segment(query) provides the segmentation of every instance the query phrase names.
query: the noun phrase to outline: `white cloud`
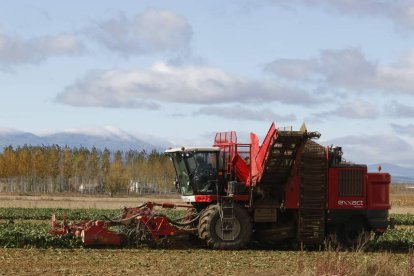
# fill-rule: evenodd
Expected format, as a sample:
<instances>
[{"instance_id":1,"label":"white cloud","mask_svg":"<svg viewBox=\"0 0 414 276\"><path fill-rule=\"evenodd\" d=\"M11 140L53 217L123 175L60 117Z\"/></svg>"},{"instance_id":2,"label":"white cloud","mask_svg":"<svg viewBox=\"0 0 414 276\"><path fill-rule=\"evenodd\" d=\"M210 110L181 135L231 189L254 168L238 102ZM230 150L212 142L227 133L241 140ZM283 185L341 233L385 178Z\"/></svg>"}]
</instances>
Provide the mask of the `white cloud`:
<instances>
[{"instance_id":1,"label":"white cloud","mask_svg":"<svg viewBox=\"0 0 414 276\"><path fill-rule=\"evenodd\" d=\"M280 102L290 104L312 105L318 102L314 97L301 90L281 85L277 82L252 79L232 75L217 68L199 65L173 66L162 63L156 63L148 70L133 70L125 71L115 70L88 76L67 87L56 98L58 102L74 106L126 107L133 108L156 108L156 102L169 102L199 104L238 103Z\"/></svg>"},{"instance_id":2,"label":"white cloud","mask_svg":"<svg viewBox=\"0 0 414 276\"><path fill-rule=\"evenodd\" d=\"M78 54L82 48L82 46L80 42L76 36L68 34L64 35L52 36L49 36L45 37L40 45L40 46L44 48L46 52L52 53L57 55L58 54Z\"/></svg>"},{"instance_id":3,"label":"white cloud","mask_svg":"<svg viewBox=\"0 0 414 276\"><path fill-rule=\"evenodd\" d=\"M378 134L374 135L369 133L365 133L358 136L354 135L346 136L328 141L324 144L342 146L345 159L357 163L364 163L368 164L379 163L391 163L401 165L414 164L414 147L396 135L388 134Z\"/></svg>"},{"instance_id":4,"label":"white cloud","mask_svg":"<svg viewBox=\"0 0 414 276\"><path fill-rule=\"evenodd\" d=\"M15 35L13 36L0 33L0 64L5 67L28 63L37 63L43 61L52 56L74 55L78 55L84 50L84 46L76 36L69 34L51 35L29 39L25 39Z\"/></svg>"},{"instance_id":5,"label":"white cloud","mask_svg":"<svg viewBox=\"0 0 414 276\"><path fill-rule=\"evenodd\" d=\"M294 59L287 59L281 58L283 59L278 59L270 63L265 66L265 70L272 73L284 78L289 79L306 79L313 71L317 71L318 67L317 60L313 59L308 60Z\"/></svg>"},{"instance_id":6,"label":"white cloud","mask_svg":"<svg viewBox=\"0 0 414 276\"><path fill-rule=\"evenodd\" d=\"M355 48L340 50L328 50L322 51L318 57L309 59L278 59L270 63L265 67L266 71L273 73L277 77L288 80L295 83L300 82L312 85L316 87L322 84L332 89L346 89L353 92L368 91L393 92L410 94L414 95L414 55L414 51L404 56L398 61L390 65L386 64L380 64L375 61L368 60L360 50Z\"/></svg>"},{"instance_id":7,"label":"white cloud","mask_svg":"<svg viewBox=\"0 0 414 276\"><path fill-rule=\"evenodd\" d=\"M312 8L320 8L337 12L341 14L345 14L357 16L376 17L385 18L399 26L404 26L410 28L414 26L414 2L410 0L362 0L316 0L266 0L267 2L286 8L296 8L301 5Z\"/></svg>"},{"instance_id":8,"label":"white cloud","mask_svg":"<svg viewBox=\"0 0 414 276\"><path fill-rule=\"evenodd\" d=\"M192 28L184 17L169 11L161 10L148 10L138 14L132 19L130 19L123 15L102 22L98 22L95 28L90 28L87 33L93 37L106 48L119 54L126 57L136 54L143 54L164 51L172 51L186 54L189 51L192 34Z\"/></svg>"},{"instance_id":9,"label":"white cloud","mask_svg":"<svg viewBox=\"0 0 414 276\"><path fill-rule=\"evenodd\" d=\"M241 120L264 121L274 121L278 122L295 121L297 117L293 114L281 115L275 113L269 109L256 109L254 110L240 106L207 106L209 107L204 107L193 113L195 115L204 115L220 117L233 120Z\"/></svg>"},{"instance_id":10,"label":"white cloud","mask_svg":"<svg viewBox=\"0 0 414 276\"><path fill-rule=\"evenodd\" d=\"M0 66L6 68L21 64L34 63L39 63L53 56L76 55L82 53L85 48L84 42L89 44L93 41L97 41L101 45L110 50L126 57L137 54L145 54L157 52L173 52L179 54L178 56L187 56L190 51L190 46L192 35L192 31L191 27L185 18L170 11L156 10L148 10L138 14L132 19L130 19L122 15L105 21L99 22L93 27L88 27L86 31L82 33L88 35L81 41L76 33L69 33L65 34L40 36L33 38L24 38L17 35L12 35L0 32Z\"/></svg>"},{"instance_id":11,"label":"white cloud","mask_svg":"<svg viewBox=\"0 0 414 276\"><path fill-rule=\"evenodd\" d=\"M397 124L392 123L391 126L394 130L396 132L399 134L409 136L414 137L414 124L403 125Z\"/></svg>"},{"instance_id":12,"label":"white cloud","mask_svg":"<svg viewBox=\"0 0 414 276\"><path fill-rule=\"evenodd\" d=\"M361 100L355 100L353 101L344 103L339 105L336 109L329 111L316 113L312 115L312 119L313 118L320 120L328 119L329 117L334 116L346 118L351 119L374 119L379 116L379 112L375 106L368 102Z\"/></svg>"},{"instance_id":13,"label":"white cloud","mask_svg":"<svg viewBox=\"0 0 414 276\"><path fill-rule=\"evenodd\" d=\"M387 113L392 116L402 118L414 118L414 106L407 105L398 103L399 102L392 102L392 103L386 106Z\"/></svg>"},{"instance_id":14,"label":"white cloud","mask_svg":"<svg viewBox=\"0 0 414 276\"><path fill-rule=\"evenodd\" d=\"M19 134L23 133L23 132L18 130L6 127L0 127L0 136L2 135Z\"/></svg>"}]
</instances>

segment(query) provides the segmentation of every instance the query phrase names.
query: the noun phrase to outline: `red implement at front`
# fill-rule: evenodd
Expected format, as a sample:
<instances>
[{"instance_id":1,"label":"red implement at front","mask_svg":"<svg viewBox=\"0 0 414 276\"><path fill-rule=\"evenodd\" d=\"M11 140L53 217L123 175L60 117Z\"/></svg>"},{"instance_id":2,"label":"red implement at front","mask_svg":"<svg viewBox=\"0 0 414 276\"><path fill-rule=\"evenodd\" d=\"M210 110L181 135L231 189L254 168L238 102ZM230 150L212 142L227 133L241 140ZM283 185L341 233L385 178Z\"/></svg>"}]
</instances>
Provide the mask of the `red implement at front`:
<instances>
[{"instance_id":1,"label":"red implement at front","mask_svg":"<svg viewBox=\"0 0 414 276\"><path fill-rule=\"evenodd\" d=\"M81 238L84 245L89 246L95 246L99 245L110 246L118 246L132 244L138 244L157 241L161 238L168 236L175 236L181 234L189 234L193 232L195 228L191 227L194 220L198 219L198 214L194 212L190 212L187 216L177 220L173 220L164 215L155 212L153 207L170 208L185 208L192 210L192 205L178 205L167 203L160 203L148 202L138 207L128 208L124 208L122 215L114 219L82 221L77 223L68 223L64 214L62 223L58 223L54 214L52 216L51 228L50 233L54 235L69 235Z\"/></svg>"}]
</instances>

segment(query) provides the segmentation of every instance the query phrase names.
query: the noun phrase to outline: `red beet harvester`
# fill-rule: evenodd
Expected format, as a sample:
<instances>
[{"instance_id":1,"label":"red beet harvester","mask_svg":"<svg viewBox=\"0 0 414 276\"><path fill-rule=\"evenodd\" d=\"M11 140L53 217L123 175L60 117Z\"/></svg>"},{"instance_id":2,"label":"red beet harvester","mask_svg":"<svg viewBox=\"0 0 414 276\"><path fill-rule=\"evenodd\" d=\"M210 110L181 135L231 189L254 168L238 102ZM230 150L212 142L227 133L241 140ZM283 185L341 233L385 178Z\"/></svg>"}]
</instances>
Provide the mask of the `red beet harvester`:
<instances>
[{"instance_id":1,"label":"red beet harvester","mask_svg":"<svg viewBox=\"0 0 414 276\"><path fill-rule=\"evenodd\" d=\"M368 173L366 165L344 162L341 147L324 147L313 141L321 136L318 132L308 132L304 126L298 131L277 129L273 123L261 145L257 136L251 132L249 144L237 143L237 137L235 131L216 133L213 147L185 147L166 150L166 154L171 158L176 172L175 186L187 204L178 205L148 202L138 207L126 208L118 218L69 223L64 219L62 223L57 223L53 215L51 233L59 235L74 235L81 238L84 245L113 245L117 246L146 243L154 243L160 240L185 235L200 240L210 247L218 249L237 249L245 247L252 240L272 242L283 242L310 246L323 244L328 237L334 236L338 242L345 247L354 246L368 239L370 233L381 234L388 228L389 193L390 177L388 173ZM156 207L186 209L185 215L177 219L170 218L158 212Z\"/></svg>"}]
</instances>

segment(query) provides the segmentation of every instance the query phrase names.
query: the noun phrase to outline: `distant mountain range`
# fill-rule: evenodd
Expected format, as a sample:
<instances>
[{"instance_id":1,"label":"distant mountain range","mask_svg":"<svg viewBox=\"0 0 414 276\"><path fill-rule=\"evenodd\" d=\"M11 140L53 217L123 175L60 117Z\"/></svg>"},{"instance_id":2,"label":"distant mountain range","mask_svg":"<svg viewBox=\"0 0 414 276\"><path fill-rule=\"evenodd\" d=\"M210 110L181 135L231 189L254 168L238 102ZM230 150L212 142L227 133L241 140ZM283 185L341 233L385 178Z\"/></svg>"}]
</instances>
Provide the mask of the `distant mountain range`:
<instances>
[{"instance_id":1,"label":"distant mountain range","mask_svg":"<svg viewBox=\"0 0 414 276\"><path fill-rule=\"evenodd\" d=\"M142 150L150 151L154 150L162 151L169 147L170 143L166 141L159 141L156 139L146 138L152 142L148 142L127 133L117 128L111 127L104 127L106 128L95 129L91 131L83 130L71 130L45 135L37 135L27 132L23 132L6 129L0 129L0 149L11 145L14 147L26 145L51 145L56 144L62 146L91 148L95 146L96 148L101 149L107 148L112 151L117 150L121 150L126 151L132 149L141 151Z\"/></svg>"},{"instance_id":2,"label":"distant mountain range","mask_svg":"<svg viewBox=\"0 0 414 276\"><path fill-rule=\"evenodd\" d=\"M387 163L382 163L380 164L372 164L368 165L368 171L371 172L377 172L378 170L378 166L381 166L381 171L390 173L392 177L392 182L395 183L407 183L414 184L414 168L409 168Z\"/></svg>"}]
</instances>

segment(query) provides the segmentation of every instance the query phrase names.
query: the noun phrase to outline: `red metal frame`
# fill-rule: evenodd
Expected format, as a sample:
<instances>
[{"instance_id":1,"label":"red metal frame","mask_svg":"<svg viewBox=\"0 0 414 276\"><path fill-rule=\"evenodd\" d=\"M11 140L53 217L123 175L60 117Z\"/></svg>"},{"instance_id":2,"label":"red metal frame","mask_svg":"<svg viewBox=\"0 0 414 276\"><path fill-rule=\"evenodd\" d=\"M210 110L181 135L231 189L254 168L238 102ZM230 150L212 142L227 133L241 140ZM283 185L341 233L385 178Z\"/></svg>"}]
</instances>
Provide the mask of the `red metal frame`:
<instances>
[{"instance_id":1,"label":"red metal frame","mask_svg":"<svg viewBox=\"0 0 414 276\"><path fill-rule=\"evenodd\" d=\"M155 241L159 239L160 237L165 236L176 236L179 231L173 226L169 223L166 217L156 216L158 217L149 217L145 216L145 217L140 218L140 220L147 228L150 232L152 237Z\"/></svg>"},{"instance_id":2,"label":"red metal frame","mask_svg":"<svg viewBox=\"0 0 414 276\"><path fill-rule=\"evenodd\" d=\"M221 152L223 152L225 165L226 165L226 173L230 175L233 171L233 161L237 152L237 136L235 131L230 131L228 132L222 132L216 133L214 144L214 146L220 147L221 148Z\"/></svg>"},{"instance_id":3,"label":"red metal frame","mask_svg":"<svg viewBox=\"0 0 414 276\"><path fill-rule=\"evenodd\" d=\"M299 196L300 190L299 186L300 180L300 176L299 174L295 174L292 178L289 179L286 187L285 200L285 207L289 209L298 209L299 207Z\"/></svg>"},{"instance_id":4,"label":"red metal frame","mask_svg":"<svg viewBox=\"0 0 414 276\"><path fill-rule=\"evenodd\" d=\"M299 204L300 196L299 197L300 189L300 161L302 157L303 151L305 144L302 144L298 150L293 168L290 176L287 183L285 196L286 200L285 204L286 208L296 209L299 208Z\"/></svg>"},{"instance_id":5,"label":"red metal frame","mask_svg":"<svg viewBox=\"0 0 414 276\"><path fill-rule=\"evenodd\" d=\"M248 186L255 186L257 182L259 182L263 172L265 164L269 154L269 148L277 137L278 133L275 124L272 123L266 136L261 146L259 148L259 138L253 133L250 134L251 144L237 144L237 136L235 131L223 132L217 133L215 137L214 146L220 147L225 157L226 167L226 173L230 174L234 173L240 181L244 182ZM250 164L246 164L244 160L239 155L244 152L249 154L249 160ZM239 148L244 148L248 146L248 151L239 151Z\"/></svg>"},{"instance_id":6,"label":"red metal frame","mask_svg":"<svg viewBox=\"0 0 414 276\"><path fill-rule=\"evenodd\" d=\"M199 203L207 203L219 201L222 197L223 196L213 195L195 195L194 198L194 202ZM235 201L245 202L249 201L249 195L233 195L232 198Z\"/></svg>"},{"instance_id":7,"label":"red metal frame","mask_svg":"<svg viewBox=\"0 0 414 276\"><path fill-rule=\"evenodd\" d=\"M180 234L187 234L193 231L192 230L184 231L171 224L166 216L154 214L154 207L169 208L175 208L179 207L184 208L192 208L192 205L180 205L168 203L161 203L147 202L143 207L125 208L122 216L120 220L107 220L109 221L99 220L84 221L77 223L67 223L65 215L63 218L62 223L57 223L55 214L52 215L51 228L50 233L54 235L70 235L80 237L86 246L100 245L111 246L120 246L122 242L122 235L116 232L110 230L110 226L125 225L129 225L132 221L142 223L150 233L153 240L155 241L164 236L174 236Z\"/></svg>"},{"instance_id":8,"label":"red metal frame","mask_svg":"<svg viewBox=\"0 0 414 276\"><path fill-rule=\"evenodd\" d=\"M249 163L252 159L251 148L251 144L245 144L237 143L237 136L235 131L230 131L228 132L221 132L217 133L215 137L214 146L220 147L223 155L224 155L225 171L228 177L235 175L237 180L242 182L249 186L251 182L252 171L251 170L251 165L246 163L246 161L240 155L247 154L249 158ZM239 150L246 148L248 150Z\"/></svg>"},{"instance_id":9,"label":"red metal frame","mask_svg":"<svg viewBox=\"0 0 414 276\"><path fill-rule=\"evenodd\" d=\"M121 246L121 237L118 233L113 232L108 229L111 225L110 223L100 220L95 221L91 221L86 224L84 228L80 230L80 237L82 238L82 242L87 246L100 245L106 245Z\"/></svg>"},{"instance_id":10,"label":"red metal frame","mask_svg":"<svg viewBox=\"0 0 414 276\"><path fill-rule=\"evenodd\" d=\"M269 148L272 144L273 146L273 141L277 139L278 135L278 132L274 123L272 123L268 132L264 140L260 149L255 157L255 161L257 169L257 174L255 178L253 181L252 186L255 186L257 182L259 182L263 173L265 164L269 154Z\"/></svg>"},{"instance_id":11,"label":"red metal frame","mask_svg":"<svg viewBox=\"0 0 414 276\"><path fill-rule=\"evenodd\" d=\"M389 201L389 188L391 180L390 174L386 173L367 173L367 208L371 210L378 210L378 209L382 210L387 209L387 210L391 208Z\"/></svg>"}]
</instances>

